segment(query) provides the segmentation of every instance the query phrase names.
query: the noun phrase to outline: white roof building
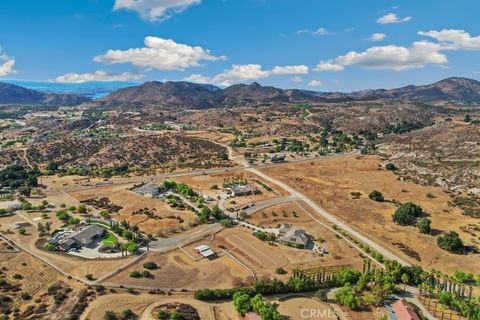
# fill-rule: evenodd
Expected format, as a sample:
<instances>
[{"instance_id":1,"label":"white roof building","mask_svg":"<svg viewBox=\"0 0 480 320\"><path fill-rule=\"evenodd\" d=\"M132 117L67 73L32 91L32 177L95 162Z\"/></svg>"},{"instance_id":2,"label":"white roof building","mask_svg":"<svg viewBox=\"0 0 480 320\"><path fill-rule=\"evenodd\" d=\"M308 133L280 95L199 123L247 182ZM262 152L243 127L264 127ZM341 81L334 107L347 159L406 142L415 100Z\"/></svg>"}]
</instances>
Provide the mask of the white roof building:
<instances>
[{"instance_id":1,"label":"white roof building","mask_svg":"<svg viewBox=\"0 0 480 320\"><path fill-rule=\"evenodd\" d=\"M197 247L196 246L195 250L204 257L207 258L212 256L216 254L206 245L202 245Z\"/></svg>"}]
</instances>

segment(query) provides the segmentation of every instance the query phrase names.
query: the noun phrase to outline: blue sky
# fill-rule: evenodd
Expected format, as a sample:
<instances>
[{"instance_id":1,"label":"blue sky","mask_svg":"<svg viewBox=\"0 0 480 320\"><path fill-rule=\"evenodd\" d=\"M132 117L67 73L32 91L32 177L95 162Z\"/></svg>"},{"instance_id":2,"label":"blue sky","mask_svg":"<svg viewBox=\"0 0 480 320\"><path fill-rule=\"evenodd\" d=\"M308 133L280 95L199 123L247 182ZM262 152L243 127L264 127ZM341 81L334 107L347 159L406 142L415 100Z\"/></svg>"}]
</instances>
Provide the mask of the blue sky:
<instances>
[{"instance_id":1,"label":"blue sky","mask_svg":"<svg viewBox=\"0 0 480 320\"><path fill-rule=\"evenodd\" d=\"M476 0L424 0L420 1L340 0L333 1L311 0L53 0L46 1L27 0L2 0L0 4L0 21L2 28L0 35L0 79L16 79L65 82L108 81L186 80L224 85L257 81L262 84L288 88L302 88L321 91L347 91L371 88L389 88L412 84L430 83L452 75L480 79L480 2Z\"/></svg>"}]
</instances>

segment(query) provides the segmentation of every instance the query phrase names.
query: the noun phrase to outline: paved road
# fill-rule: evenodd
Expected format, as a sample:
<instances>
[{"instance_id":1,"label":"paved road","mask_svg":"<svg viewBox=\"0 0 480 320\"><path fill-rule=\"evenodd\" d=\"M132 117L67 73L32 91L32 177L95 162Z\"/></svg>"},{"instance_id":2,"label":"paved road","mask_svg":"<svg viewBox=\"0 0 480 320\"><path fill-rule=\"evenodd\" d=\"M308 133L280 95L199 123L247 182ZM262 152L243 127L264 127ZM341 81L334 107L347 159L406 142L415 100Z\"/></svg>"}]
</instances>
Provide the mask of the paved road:
<instances>
[{"instance_id":1,"label":"paved road","mask_svg":"<svg viewBox=\"0 0 480 320\"><path fill-rule=\"evenodd\" d=\"M256 202L255 205L242 211L246 212L249 215L269 207L293 201L297 199L297 197L293 195L289 196L287 196L274 198Z\"/></svg>"},{"instance_id":2,"label":"paved road","mask_svg":"<svg viewBox=\"0 0 480 320\"><path fill-rule=\"evenodd\" d=\"M185 245L210 234L215 233L223 229L224 227L217 223L209 224L194 232L179 236L175 237L157 240L149 243L149 247L150 251L161 252L165 252L177 248L178 246Z\"/></svg>"}]
</instances>

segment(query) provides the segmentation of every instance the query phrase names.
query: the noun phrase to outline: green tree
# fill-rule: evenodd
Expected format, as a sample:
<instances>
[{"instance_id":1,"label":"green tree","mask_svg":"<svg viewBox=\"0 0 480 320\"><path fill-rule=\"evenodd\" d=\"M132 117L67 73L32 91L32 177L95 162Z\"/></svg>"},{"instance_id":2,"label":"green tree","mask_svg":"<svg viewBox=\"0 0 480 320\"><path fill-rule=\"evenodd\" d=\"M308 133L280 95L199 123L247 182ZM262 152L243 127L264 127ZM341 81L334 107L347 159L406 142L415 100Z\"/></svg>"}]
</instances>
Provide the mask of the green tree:
<instances>
[{"instance_id":1,"label":"green tree","mask_svg":"<svg viewBox=\"0 0 480 320\"><path fill-rule=\"evenodd\" d=\"M260 315L262 320L280 320L280 314L273 306L270 302L265 302L267 303L264 303L259 312Z\"/></svg>"},{"instance_id":2,"label":"green tree","mask_svg":"<svg viewBox=\"0 0 480 320\"><path fill-rule=\"evenodd\" d=\"M122 249L127 251L128 252L133 255L134 254L138 252L139 248L137 244L133 242L128 242L123 244L122 245Z\"/></svg>"},{"instance_id":3,"label":"green tree","mask_svg":"<svg viewBox=\"0 0 480 320\"><path fill-rule=\"evenodd\" d=\"M395 212L393 216L393 221L401 225L414 225L416 221L417 217L421 216L423 214L423 210L420 206L415 204L411 202L407 202L407 203L401 205Z\"/></svg>"},{"instance_id":4,"label":"green tree","mask_svg":"<svg viewBox=\"0 0 480 320\"><path fill-rule=\"evenodd\" d=\"M233 296L233 303L235 307L235 308L240 315L243 316L252 309L251 299L249 295L241 292L236 292Z\"/></svg>"},{"instance_id":5,"label":"green tree","mask_svg":"<svg viewBox=\"0 0 480 320\"><path fill-rule=\"evenodd\" d=\"M384 201L384 197L382 193L376 190L373 190L369 195L369 199L374 200L372 201L382 202Z\"/></svg>"},{"instance_id":6,"label":"green tree","mask_svg":"<svg viewBox=\"0 0 480 320\"><path fill-rule=\"evenodd\" d=\"M431 220L430 220L427 218L422 218L417 222L417 226L420 232L426 234L430 234L431 232Z\"/></svg>"},{"instance_id":7,"label":"green tree","mask_svg":"<svg viewBox=\"0 0 480 320\"><path fill-rule=\"evenodd\" d=\"M404 285L404 291L406 291L406 286L409 282L410 280L410 278L408 274L404 273L403 275L402 273L401 280Z\"/></svg>"},{"instance_id":8,"label":"green tree","mask_svg":"<svg viewBox=\"0 0 480 320\"><path fill-rule=\"evenodd\" d=\"M463 248L463 243L461 239L460 238L458 233L454 231L451 231L447 233L438 237L437 240L437 245L441 248L450 252L456 252L462 248Z\"/></svg>"},{"instance_id":9,"label":"green tree","mask_svg":"<svg viewBox=\"0 0 480 320\"><path fill-rule=\"evenodd\" d=\"M353 310L355 310L359 309L361 304L359 298L355 296L352 286L348 283L345 286L338 290L335 294L335 301L340 304Z\"/></svg>"}]
</instances>

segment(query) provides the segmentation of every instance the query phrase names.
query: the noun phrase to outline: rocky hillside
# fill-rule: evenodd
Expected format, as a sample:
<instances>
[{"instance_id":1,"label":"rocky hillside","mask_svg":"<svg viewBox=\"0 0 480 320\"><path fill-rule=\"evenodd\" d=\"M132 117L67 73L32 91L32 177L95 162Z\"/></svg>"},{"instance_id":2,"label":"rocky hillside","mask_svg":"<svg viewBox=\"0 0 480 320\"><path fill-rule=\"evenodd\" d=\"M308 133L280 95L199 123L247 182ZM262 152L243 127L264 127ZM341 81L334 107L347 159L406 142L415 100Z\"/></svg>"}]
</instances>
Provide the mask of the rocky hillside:
<instances>
[{"instance_id":1,"label":"rocky hillside","mask_svg":"<svg viewBox=\"0 0 480 320\"><path fill-rule=\"evenodd\" d=\"M396 100L407 100L425 103L434 103L440 101L480 102L480 81L463 78L449 78L429 85L419 86L412 85L396 89L387 90L383 89L362 91L349 93L327 92L316 92L305 90L292 89L286 90L268 86L263 86L255 82L249 85L239 84L223 89L210 85L198 84L186 82L147 82L141 85L120 89L99 100L98 104L107 107L157 106L168 107L182 107L192 109L199 109L240 105L256 105L268 103L310 103L333 102L363 101L383 99Z\"/></svg>"},{"instance_id":2,"label":"rocky hillside","mask_svg":"<svg viewBox=\"0 0 480 320\"><path fill-rule=\"evenodd\" d=\"M27 105L36 104L52 106L66 106L77 105L90 100L90 99L76 95L66 94L61 94L45 93L29 89L19 86L7 83L0 83L0 104L4 104Z\"/></svg>"}]
</instances>

